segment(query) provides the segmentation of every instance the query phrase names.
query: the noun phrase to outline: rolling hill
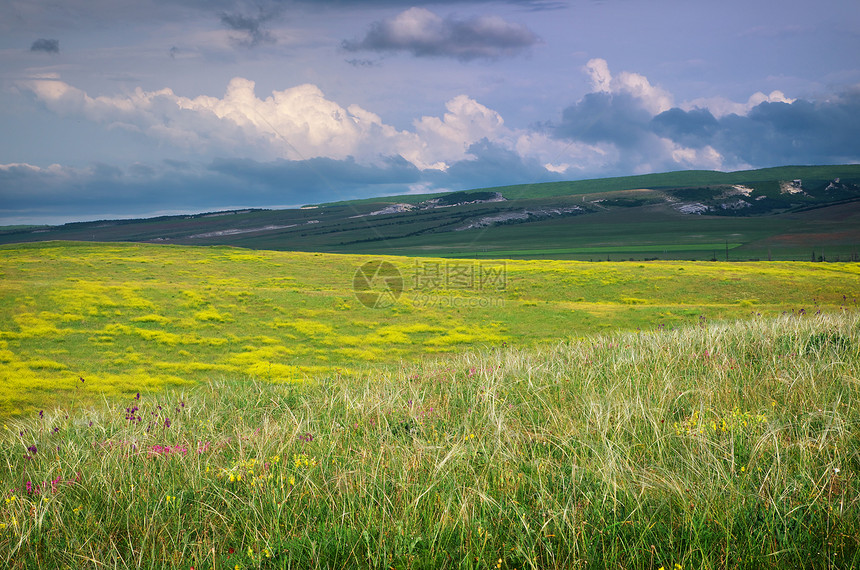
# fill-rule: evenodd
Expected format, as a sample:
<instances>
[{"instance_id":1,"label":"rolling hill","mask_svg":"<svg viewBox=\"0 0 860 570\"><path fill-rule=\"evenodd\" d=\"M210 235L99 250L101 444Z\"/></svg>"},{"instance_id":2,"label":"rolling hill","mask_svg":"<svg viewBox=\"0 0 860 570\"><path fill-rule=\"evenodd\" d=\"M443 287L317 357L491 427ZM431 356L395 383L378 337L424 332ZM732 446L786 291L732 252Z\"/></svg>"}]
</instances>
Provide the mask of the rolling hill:
<instances>
[{"instance_id":1,"label":"rolling hill","mask_svg":"<svg viewBox=\"0 0 860 570\"><path fill-rule=\"evenodd\" d=\"M734 172L686 171L602 179L509 186L443 194L394 196L308 206L299 209L277 210L254 209L130 220L111 220L38 227L9 227L0 229L0 243L58 240L95 241L125 241L195 245L230 245L254 249L456 257L581 259L586 260L669 259L723 260L780 259L845 261L858 259L860 233L860 165L835 166L794 166Z\"/></svg>"}]
</instances>

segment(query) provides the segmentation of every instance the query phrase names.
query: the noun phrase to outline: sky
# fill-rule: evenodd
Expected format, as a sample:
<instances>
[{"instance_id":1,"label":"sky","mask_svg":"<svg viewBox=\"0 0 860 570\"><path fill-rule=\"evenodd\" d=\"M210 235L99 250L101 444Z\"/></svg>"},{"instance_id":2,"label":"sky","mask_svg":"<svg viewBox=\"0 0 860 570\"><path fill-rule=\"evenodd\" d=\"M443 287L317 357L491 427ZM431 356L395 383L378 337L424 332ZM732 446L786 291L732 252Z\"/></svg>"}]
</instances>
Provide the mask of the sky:
<instances>
[{"instance_id":1,"label":"sky","mask_svg":"<svg viewBox=\"0 0 860 570\"><path fill-rule=\"evenodd\" d=\"M466 2L373 0L0 0L0 225L137 217L251 207L289 207L346 199L693 169L728 171L793 164L860 163L860 4L854 0L787 1L735 0L507 0Z\"/></svg>"}]
</instances>

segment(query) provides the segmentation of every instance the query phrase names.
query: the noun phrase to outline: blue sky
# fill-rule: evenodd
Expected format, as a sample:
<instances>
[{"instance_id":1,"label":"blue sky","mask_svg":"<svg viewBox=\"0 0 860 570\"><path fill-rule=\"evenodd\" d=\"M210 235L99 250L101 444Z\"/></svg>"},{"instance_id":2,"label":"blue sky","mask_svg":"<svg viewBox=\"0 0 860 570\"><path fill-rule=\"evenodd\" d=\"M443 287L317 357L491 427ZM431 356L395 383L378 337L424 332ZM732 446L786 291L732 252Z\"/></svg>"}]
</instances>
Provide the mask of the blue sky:
<instances>
[{"instance_id":1,"label":"blue sky","mask_svg":"<svg viewBox=\"0 0 860 570\"><path fill-rule=\"evenodd\" d=\"M802 2L633 0L520 0L473 2L403 2L396 0L4 0L0 5L0 224L41 223L202 211L236 207L279 207L370 196L467 189L498 185L693 169L733 170L789 164L854 163L860 159L860 5L855 1Z\"/></svg>"}]
</instances>

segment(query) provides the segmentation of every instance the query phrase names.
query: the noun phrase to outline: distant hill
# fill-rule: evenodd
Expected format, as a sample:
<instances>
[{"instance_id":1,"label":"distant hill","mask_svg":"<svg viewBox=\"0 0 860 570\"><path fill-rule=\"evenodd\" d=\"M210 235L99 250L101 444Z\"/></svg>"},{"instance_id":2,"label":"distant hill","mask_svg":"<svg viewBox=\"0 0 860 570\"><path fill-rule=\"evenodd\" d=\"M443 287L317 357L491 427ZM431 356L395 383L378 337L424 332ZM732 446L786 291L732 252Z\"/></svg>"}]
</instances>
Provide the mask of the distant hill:
<instances>
[{"instance_id":1,"label":"distant hill","mask_svg":"<svg viewBox=\"0 0 860 570\"><path fill-rule=\"evenodd\" d=\"M324 204L289 210L252 209L134 220L111 220L50 226L0 228L0 243L54 240L125 241L206 245L229 245L260 249L453 257L565 258L578 259L742 259L857 260L860 243L860 165L835 166L792 166L735 172L689 171L576 181L519 185L426 195L405 195Z\"/></svg>"}]
</instances>

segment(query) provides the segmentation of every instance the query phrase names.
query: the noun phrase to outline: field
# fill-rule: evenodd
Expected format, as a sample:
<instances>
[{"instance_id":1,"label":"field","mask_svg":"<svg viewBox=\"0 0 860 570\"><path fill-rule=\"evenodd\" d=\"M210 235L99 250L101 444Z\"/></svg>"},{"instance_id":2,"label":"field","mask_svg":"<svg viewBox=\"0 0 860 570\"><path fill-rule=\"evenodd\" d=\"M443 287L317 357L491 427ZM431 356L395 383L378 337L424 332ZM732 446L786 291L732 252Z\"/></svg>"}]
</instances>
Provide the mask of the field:
<instances>
[{"instance_id":1,"label":"field","mask_svg":"<svg viewBox=\"0 0 860 570\"><path fill-rule=\"evenodd\" d=\"M300 382L318 375L359 373L369 366L393 367L443 353L514 345L527 346L614 330L650 330L761 315L855 307L860 296L860 267L856 264L784 263L595 263L568 261L499 261L390 258L128 244L79 244L60 242L0 248L0 379L0 415L26 414L70 399L90 404L95 399L172 386L187 386L214 378L252 378L270 382ZM356 271L365 263L385 259L400 273L402 292L393 305L384 309L365 306L354 292Z\"/></svg>"},{"instance_id":2,"label":"field","mask_svg":"<svg viewBox=\"0 0 860 570\"><path fill-rule=\"evenodd\" d=\"M860 310L860 265L844 263L607 262L413 259L150 245L52 242L0 247L0 369L1 377L0 566L12 568L599 568L847 568L860 566Z\"/></svg>"},{"instance_id":3,"label":"field","mask_svg":"<svg viewBox=\"0 0 860 570\"><path fill-rule=\"evenodd\" d=\"M495 349L348 377L334 376L287 384L217 379L191 390L137 395L89 410L70 413L62 408L6 425L1 439L6 468L0 476L0 558L7 568L649 568L852 568L860 564L860 445L858 391L860 328L856 312L833 315L797 315L649 333L614 334L533 349Z\"/></svg>"}]
</instances>

